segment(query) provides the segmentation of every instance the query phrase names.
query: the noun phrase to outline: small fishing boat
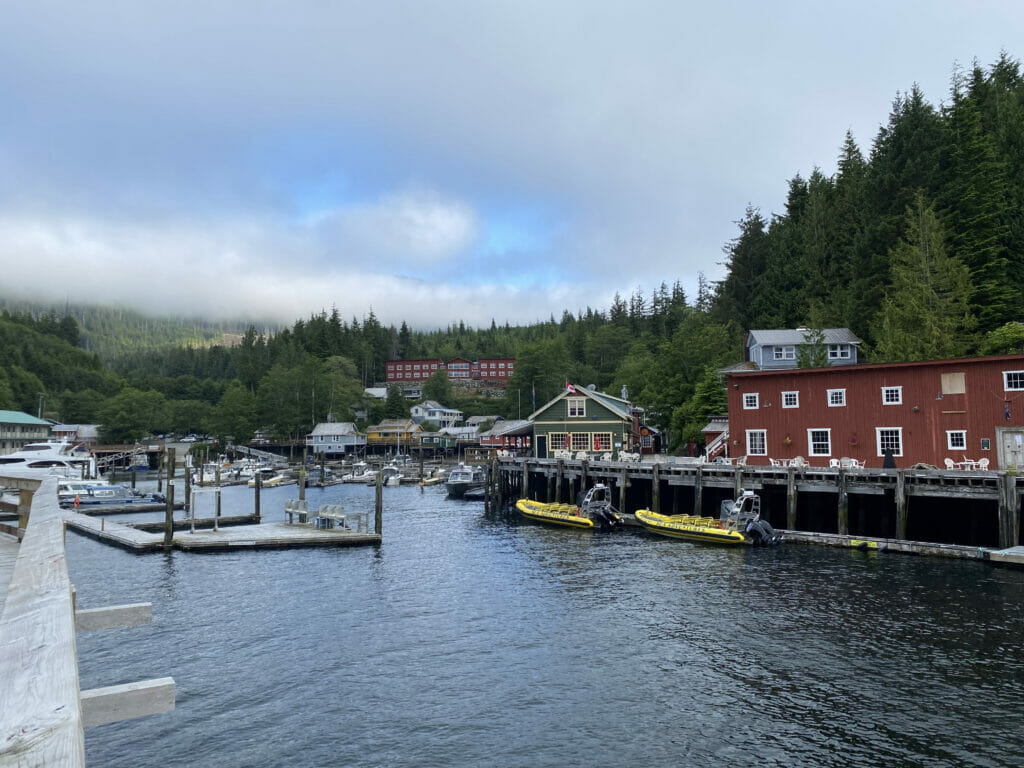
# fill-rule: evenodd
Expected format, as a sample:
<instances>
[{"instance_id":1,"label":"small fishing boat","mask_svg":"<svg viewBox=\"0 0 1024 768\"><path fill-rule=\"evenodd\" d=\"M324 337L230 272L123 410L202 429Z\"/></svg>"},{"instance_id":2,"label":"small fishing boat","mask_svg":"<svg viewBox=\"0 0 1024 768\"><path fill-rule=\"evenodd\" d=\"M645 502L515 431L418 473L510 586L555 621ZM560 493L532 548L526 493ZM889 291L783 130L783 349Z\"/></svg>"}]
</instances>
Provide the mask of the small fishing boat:
<instances>
[{"instance_id":1,"label":"small fishing boat","mask_svg":"<svg viewBox=\"0 0 1024 768\"><path fill-rule=\"evenodd\" d=\"M453 498L462 498L466 492L484 488L486 480L486 473L483 467L477 466L468 466L460 463L457 467L453 468L449 474L446 483L447 494Z\"/></svg>"},{"instance_id":2,"label":"small fishing boat","mask_svg":"<svg viewBox=\"0 0 1024 768\"><path fill-rule=\"evenodd\" d=\"M783 537L775 531L768 522L760 518L760 499L753 491L745 490L738 499L722 501L719 518L684 515L662 515L646 509L638 509L634 514L637 521L647 530L669 537L727 545L745 544L760 545L772 545L781 543Z\"/></svg>"},{"instance_id":3,"label":"small fishing boat","mask_svg":"<svg viewBox=\"0 0 1024 768\"><path fill-rule=\"evenodd\" d=\"M602 484L597 484L587 491L579 505L539 502L528 499L517 500L516 508L524 517L533 521L584 529L592 529L596 527L607 530L622 527L622 519L610 501L610 489Z\"/></svg>"}]
</instances>

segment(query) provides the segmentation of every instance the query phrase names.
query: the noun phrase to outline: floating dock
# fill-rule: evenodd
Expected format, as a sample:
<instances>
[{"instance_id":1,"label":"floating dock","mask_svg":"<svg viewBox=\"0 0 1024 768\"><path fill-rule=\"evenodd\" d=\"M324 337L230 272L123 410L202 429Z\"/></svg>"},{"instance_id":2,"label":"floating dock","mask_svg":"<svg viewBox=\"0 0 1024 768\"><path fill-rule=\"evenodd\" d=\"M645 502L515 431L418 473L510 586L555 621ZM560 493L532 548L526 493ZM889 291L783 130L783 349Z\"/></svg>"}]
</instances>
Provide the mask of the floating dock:
<instances>
[{"instance_id":1,"label":"floating dock","mask_svg":"<svg viewBox=\"0 0 1024 768\"><path fill-rule=\"evenodd\" d=\"M197 529L194 533L189 530L181 530L183 521L177 520L171 543L172 548L188 551L222 551L227 550L336 546L376 545L381 543L381 536L375 533L344 528L317 529L313 523L264 522L253 524L233 525L226 528L198 528L211 520L196 521ZM156 551L164 548L164 534L151 532L142 528L70 512L63 515L68 527L86 536L136 552ZM191 521L184 521L186 527L191 529Z\"/></svg>"}]
</instances>

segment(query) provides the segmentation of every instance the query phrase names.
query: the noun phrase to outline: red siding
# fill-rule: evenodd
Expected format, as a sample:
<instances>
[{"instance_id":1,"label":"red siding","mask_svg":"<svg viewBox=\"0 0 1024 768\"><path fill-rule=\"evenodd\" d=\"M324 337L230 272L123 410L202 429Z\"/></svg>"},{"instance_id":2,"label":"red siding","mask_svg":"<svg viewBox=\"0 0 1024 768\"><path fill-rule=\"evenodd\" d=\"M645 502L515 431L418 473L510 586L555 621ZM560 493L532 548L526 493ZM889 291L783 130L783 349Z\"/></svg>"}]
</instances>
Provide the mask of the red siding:
<instances>
[{"instance_id":1,"label":"red siding","mask_svg":"<svg viewBox=\"0 0 1024 768\"><path fill-rule=\"evenodd\" d=\"M985 358L731 374L727 376L729 419L729 455L747 455L746 430L766 430L767 456L748 455L748 464L769 464L768 458L786 459L801 455L812 465L827 466L830 458L850 457L863 460L868 467L881 467L883 459L876 446L876 428L902 428L902 456L896 458L897 466L906 468L920 461L942 467L946 457L956 460L989 458L991 470L999 467L1002 441L1013 448L1017 435L1024 433L1024 391L1004 391L1003 371L1024 370L1024 354ZM831 450L828 456L811 456L808 429L830 430ZM943 393L943 374L964 373L964 394ZM947 430L966 430L966 446L962 449L948 448ZM901 404L882 404L882 387L901 387ZM828 407L828 389L845 389L846 406ZM783 392L798 392L798 408L783 408ZM757 394L757 409L743 408L744 395ZM984 450L983 440L990 441Z\"/></svg>"}]
</instances>

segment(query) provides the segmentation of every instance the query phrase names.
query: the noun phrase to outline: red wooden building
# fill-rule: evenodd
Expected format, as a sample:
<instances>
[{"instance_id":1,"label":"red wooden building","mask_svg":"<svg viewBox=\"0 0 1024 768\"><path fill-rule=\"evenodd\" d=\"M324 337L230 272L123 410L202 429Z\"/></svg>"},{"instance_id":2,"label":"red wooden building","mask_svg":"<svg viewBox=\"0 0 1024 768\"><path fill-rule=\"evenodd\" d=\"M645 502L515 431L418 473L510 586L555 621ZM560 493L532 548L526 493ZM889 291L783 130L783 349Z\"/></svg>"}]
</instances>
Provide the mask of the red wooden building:
<instances>
[{"instance_id":1,"label":"red wooden building","mask_svg":"<svg viewBox=\"0 0 1024 768\"><path fill-rule=\"evenodd\" d=\"M421 359L417 360L392 360L386 362L386 383L401 382L423 382L440 369L444 368L444 362L439 359Z\"/></svg>"},{"instance_id":2,"label":"red wooden building","mask_svg":"<svg viewBox=\"0 0 1024 768\"><path fill-rule=\"evenodd\" d=\"M514 371L515 358L481 358L475 362L458 356L445 362L440 359L392 360L386 362L386 383L423 382L439 370L446 370L450 380L478 380L496 384L505 384Z\"/></svg>"},{"instance_id":3,"label":"red wooden building","mask_svg":"<svg viewBox=\"0 0 1024 768\"><path fill-rule=\"evenodd\" d=\"M790 459L802 455L811 466L829 466L830 460L847 457L863 461L867 467L881 467L888 448L900 468L921 462L944 468L947 458L956 464L987 459L989 468L1024 467L1024 354L964 359L755 372L731 372L726 375L729 421L727 442L729 456L746 455L748 464L767 465L771 459Z\"/></svg>"}]
</instances>

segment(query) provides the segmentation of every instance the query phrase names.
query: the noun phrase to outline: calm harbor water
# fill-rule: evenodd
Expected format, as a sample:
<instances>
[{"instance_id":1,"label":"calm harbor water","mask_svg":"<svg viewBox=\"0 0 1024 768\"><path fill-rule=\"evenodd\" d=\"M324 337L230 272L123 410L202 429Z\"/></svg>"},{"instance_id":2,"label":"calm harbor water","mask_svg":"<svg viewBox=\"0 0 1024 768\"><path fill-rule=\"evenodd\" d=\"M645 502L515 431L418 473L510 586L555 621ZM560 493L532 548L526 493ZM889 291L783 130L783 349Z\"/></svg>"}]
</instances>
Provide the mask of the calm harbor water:
<instances>
[{"instance_id":1,"label":"calm harbor water","mask_svg":"<svg viewBox=\"0 0 1024 768\"><path fill-rule=\"evenodd\" d=\"M81 686L87 688L169 675L178 683L175 712L86 730L87 764L95 766L846 766L1019 766L1024 764L1024 573L973 563L788 545L775 549L721 549L629 532L599 535L484 517L481 503L446 500L443 488L386 488L383 548L133 555L69 533L68 561L80 608L150 600L155 608L150 626L78 635ZM312 505L341 502L351 509L371 509L373 488L340 486L307 492ZM283 501L296 495L295 486L263 491L264 517L282 520ZM247 511L250 491L225 489L224 514Z\"/></svg>"}]
</instances>

